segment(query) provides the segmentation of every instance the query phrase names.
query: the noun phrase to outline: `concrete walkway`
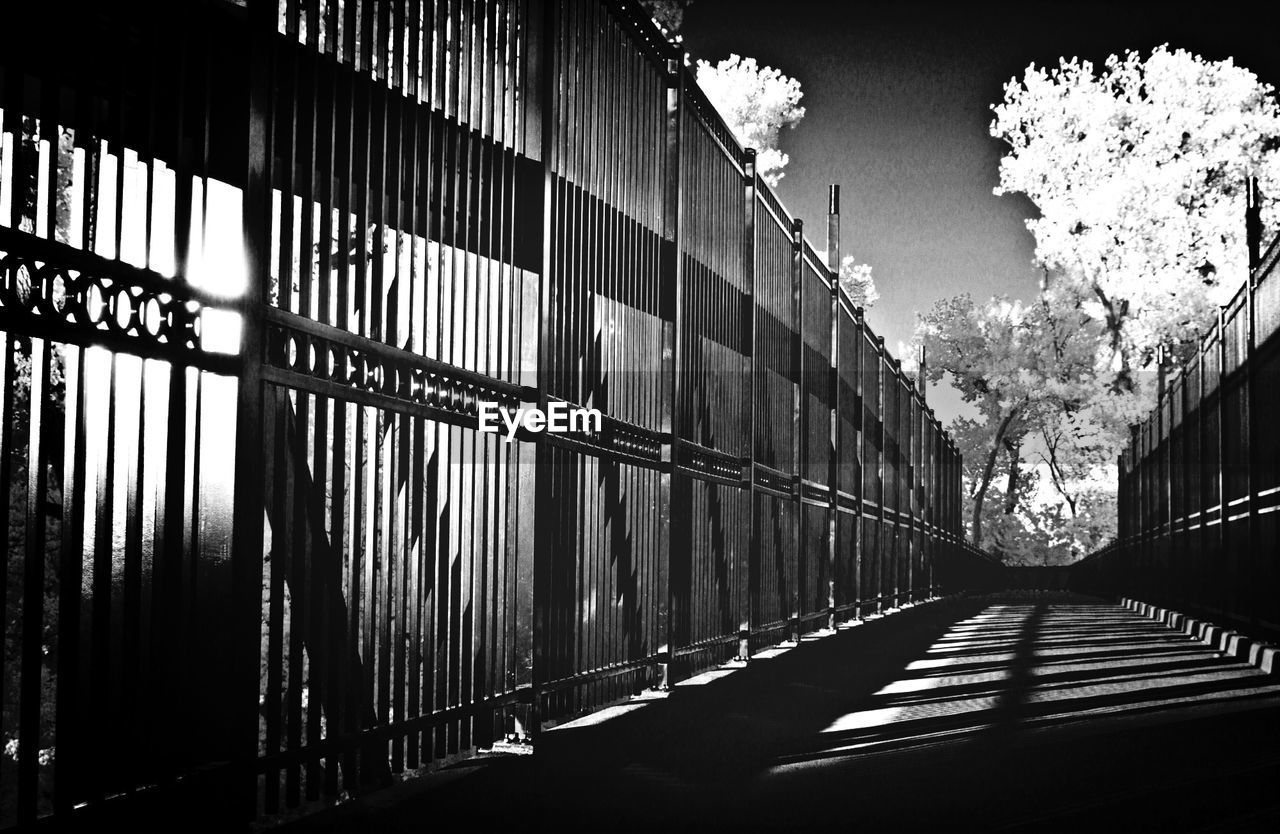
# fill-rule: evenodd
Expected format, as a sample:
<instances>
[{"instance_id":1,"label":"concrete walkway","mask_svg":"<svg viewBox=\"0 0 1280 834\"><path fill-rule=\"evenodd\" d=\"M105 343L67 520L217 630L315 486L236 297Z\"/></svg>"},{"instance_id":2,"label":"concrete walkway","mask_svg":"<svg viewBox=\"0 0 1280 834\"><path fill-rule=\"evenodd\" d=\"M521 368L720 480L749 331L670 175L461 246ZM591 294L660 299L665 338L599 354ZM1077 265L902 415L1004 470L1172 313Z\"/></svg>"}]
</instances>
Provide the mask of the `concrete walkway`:
<instances>
[{"instance_id":1,"label":"concrete walkway","mask_svg":"<svg viewBox=\"0 0 1280 834\"><path fill-rule=\"evenodd\" d=\"M1280 686L1261 672L1119 606L1061 595L955 599L925 604L756 658L743 669L714 671L677 685L668 696L639 699L544 733L533 756L496 756L441 771L429 778L293 823L292 830L825 830L1244 831L1280 829Z\"/></svg>"}]
</instances>

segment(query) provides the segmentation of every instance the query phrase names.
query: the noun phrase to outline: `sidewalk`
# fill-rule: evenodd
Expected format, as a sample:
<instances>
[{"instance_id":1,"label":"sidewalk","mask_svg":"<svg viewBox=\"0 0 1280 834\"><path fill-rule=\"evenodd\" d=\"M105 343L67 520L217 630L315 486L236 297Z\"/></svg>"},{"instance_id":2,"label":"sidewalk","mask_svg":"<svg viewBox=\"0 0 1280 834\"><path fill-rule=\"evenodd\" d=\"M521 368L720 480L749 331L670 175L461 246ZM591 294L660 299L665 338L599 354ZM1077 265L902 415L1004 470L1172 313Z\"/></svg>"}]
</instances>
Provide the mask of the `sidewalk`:
<instances>
[{"instance_id":1,"label":"sidewalk","mask_svg":"<svg viewBox=\"0 0 1280 834\"><path fill-rule=\"evenodd\" d=\"M1280 781L1280 687L1258 672L1120 607L1063 595L1051 598L967 598L925 604L758 658L742 669L709 673L676 686L667 697L640 700L544 733L534 756L493 757L446 769L423 780L288 825L290 831L543 830L1260 830L1280 822L1280 806L1271 797Z\"/></svg>"}]
</instances>

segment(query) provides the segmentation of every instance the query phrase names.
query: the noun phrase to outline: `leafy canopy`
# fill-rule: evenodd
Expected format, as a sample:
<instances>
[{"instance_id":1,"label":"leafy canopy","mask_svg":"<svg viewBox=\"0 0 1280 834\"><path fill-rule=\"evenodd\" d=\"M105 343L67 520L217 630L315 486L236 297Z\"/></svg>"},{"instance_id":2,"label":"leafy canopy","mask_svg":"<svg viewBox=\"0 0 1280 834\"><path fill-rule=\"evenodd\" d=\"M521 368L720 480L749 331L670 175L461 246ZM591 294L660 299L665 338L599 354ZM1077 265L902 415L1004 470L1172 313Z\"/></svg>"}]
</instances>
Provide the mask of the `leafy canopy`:
<instances>
[{"instance_id":1,"label":"leafy canopy","mask_svg":"<svg viewBox=\"0 0 1280 834\"><path fill-rule=\"evenodd\" d=\"M991 134L1009 144L1000 166L997 194L1024 193L1041 214L1026 224L1035 237L1038 264L1076 286L1083 309L1109 325L1120 368L1148 363L1158 344L1187 345L1198 338L1215 310L1243 282L1247 260L1243 222L1246 176L1258 175L1263 193L1280 197L1280 115L1273 89L1245 68L1161 46L1144 58L1136 52L1109 57L1099 71L1089 61L1061 60L1055 69L1029 67L1021 81L1011 79L994 111ZM1273 199L1264 203L1263 225L1274 231L1280 218L1280 205Z\"/></svg>"},{"instance_id":2,"label":"leafy canopy","mask_svg":"<svg viewBox=\"0 0 1280 834\"><path fill-rule=\"evenodd\" d=\"M798 103L803 95L799 82L770 67L760 67L755 59L734 54L716 64L703 60L696 61L696 75L698 84L742 145L757 150L757 173L771 186L776 187L790 158L778 148L780 129L795 126L805 114L805 108Z\"/></svg>"}]
</instances>

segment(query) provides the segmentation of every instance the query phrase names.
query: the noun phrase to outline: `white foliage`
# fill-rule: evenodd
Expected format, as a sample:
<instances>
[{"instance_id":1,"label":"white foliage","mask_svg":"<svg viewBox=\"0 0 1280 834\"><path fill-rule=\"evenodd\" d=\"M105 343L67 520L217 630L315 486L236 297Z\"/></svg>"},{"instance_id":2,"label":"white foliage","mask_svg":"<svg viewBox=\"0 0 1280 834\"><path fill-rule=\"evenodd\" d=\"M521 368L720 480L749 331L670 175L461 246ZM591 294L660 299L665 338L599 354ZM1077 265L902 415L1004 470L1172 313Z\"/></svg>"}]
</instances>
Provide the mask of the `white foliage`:
<instances>
[{"instance_id":1,"label":"white foliage","mask_svg":"<svg viewBox=\"0 0 1280 834\"><path fill-rule=\"evenodd\" d=\"M880 297L872 276L872 267L867 264L857 264L854 255L844 255L841 260L838 276L839 285L855 307L861 307L865 310L871 309ZM824 250L815 250L818 260L824 264L828 264L828 252Z\"/></svg>"},{"instance_id":2,"label":"white foliage","mask_svg":"<svg viewBox=\"0 0 1280 834\"><path fill-rule=\"evenodd\" d=\"M880 297L872 276L872 266L865 264L856 264L853 255L847 255L842 258L839 273L839 285L855 306L869 309L874 306Z\"/></svg>"},{"instance_id":3,"label":"white foliage","mask_svg":"<svg viewBox=\"0 0 1280 834\"><path fill-rule=\"evenodd\" d=\"M757 150L757 171L768 184L775 187L784 175L783 171L790 158L777 147L781 128L794 126L805 115L805 109L798 104L803 95L799 82L770 67L760 67L754 58L744 58L735 54L716 64L701 60L697 61L696 72L698 84L742 145Z\"/></svg>"}]
</instances>

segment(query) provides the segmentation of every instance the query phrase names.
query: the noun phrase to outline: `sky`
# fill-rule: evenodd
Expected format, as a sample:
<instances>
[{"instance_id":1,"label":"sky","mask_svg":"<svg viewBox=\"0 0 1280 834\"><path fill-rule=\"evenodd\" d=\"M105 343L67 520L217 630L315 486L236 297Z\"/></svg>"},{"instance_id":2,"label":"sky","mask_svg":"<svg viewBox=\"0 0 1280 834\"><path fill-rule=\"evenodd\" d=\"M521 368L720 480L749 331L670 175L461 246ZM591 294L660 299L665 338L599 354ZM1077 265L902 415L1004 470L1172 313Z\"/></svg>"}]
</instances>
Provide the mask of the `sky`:
<instances>
[{"instance_id":1,"label":"sky","mask_svg":"<svg viewBox=\"0 0 1280 834\"><path fill-rule=\"evenodd\" d=\"M867 318L891 349L911 339L917 311L925 311L938 299L966 292L981 300L999 294L1028 299L1037 291L1039 275L1033 264L1034 240L1024 225L1036 208L1021 195L993 196L1003 144L989 136L990 106L1001 99L1004 85L1032 64L1056 66L1059 57L1088 59L1100 66L1109 54L1135 50L1145 54L1164 42L1219 61L1230 56L1274 86L1280 85L1280 14L1263 21L1259 11L1222 3L1128 5L1079 3L993 4L888 3L871 5L817 0L695 0L686 12L683 33L690 57L716 61L736 52L777 68L801 82L807 114L795 129L784 131L779 146L792 157L777 193L794 215L803 218L812 243L824 250L828 183L841 184L841 251L872 265L880 300ZM931 390L929 401L944 421L965 410L953 391Z\"/></svg>"}]
</instances>

